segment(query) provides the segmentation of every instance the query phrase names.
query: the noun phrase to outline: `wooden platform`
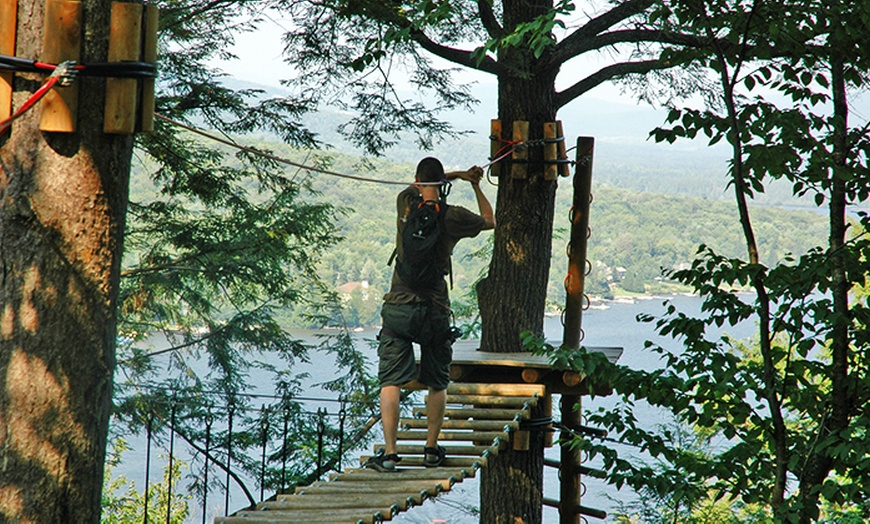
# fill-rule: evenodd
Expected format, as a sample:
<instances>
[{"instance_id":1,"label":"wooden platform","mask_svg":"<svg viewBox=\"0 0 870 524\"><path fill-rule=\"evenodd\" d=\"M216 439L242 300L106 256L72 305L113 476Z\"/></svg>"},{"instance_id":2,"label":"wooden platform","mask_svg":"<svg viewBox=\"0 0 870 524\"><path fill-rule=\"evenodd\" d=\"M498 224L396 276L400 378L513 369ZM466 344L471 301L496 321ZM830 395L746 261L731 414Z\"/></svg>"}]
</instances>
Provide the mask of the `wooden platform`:
<instances>
[{"instance_id":1,"label":"wooden platform","mask_svg":"<svg viewBox=\"0 0 870 524\"><path fill-rule=\"evenodd\" d=\"M479 340L460 340L453 344L453 361L451 369L451 380L455 382L484 382L541 384L548 387L550 393L585 395L592 393L602 395L610 392L610 386L579 375L575 372L555 369L549 362L548 357L527 352L503 353L483 352L479 350ZM622 355L623 347L586 347L589 352L599 352L605 355L609 361L615 363ZM417 353L419 363L419 349L415 349Z\"/></svg>"}]
</instances>

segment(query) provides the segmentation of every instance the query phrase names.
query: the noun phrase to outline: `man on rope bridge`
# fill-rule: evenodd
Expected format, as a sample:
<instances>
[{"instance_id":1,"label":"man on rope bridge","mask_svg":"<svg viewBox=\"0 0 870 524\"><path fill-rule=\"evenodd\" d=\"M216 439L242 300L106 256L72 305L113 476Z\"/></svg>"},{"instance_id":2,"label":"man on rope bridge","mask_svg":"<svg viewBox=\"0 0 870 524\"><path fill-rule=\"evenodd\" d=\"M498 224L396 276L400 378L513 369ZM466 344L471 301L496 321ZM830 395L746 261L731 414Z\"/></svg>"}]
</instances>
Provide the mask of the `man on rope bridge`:
<instances>
[{"instance_id":1,"label":"man on rope bridge","mask_svg":"<svg viewBox=\"0 0 870 524\"><path fill-rule=\"evenodd\" d=\"M399 403L401 386L415 380L428 387L427 413L427 440L424 449L424 466L436 467L444 463L445 449L437 444L445 413L446 397L455 331L451 324L452 315L445 275L449 273L451 251L460 239L474 237L481 231L492 229L496 226L493 208L479 186L484 172L477 165L466 171L445 173L441 161L431 156L419 161L416 171L415 183L398 194L397 201L396 265L393 272L390 291L385 295L382 310L382 329L379 335L379 378L381 386L380 401L385 447L365 463L365 467L384 472L394 472L400 459L396 446L400 407ZM450 182L458 178L469 181L475 193L479 214L458 206L448 206L445 201ZM421 362L418 374L411 343L419 343L421 351Z\"/></svg>"}]
</instances>

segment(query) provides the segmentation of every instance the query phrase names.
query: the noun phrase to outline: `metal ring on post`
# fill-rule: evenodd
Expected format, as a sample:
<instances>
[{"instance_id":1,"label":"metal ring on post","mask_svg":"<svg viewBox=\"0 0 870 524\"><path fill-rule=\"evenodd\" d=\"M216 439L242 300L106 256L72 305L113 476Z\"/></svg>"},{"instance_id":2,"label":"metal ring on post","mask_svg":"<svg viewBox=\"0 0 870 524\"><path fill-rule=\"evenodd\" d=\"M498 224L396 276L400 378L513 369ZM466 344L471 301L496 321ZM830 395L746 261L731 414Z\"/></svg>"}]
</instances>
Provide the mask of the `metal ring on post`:
<instances>
[{"instance_id":1,"label":"metal ring on post","mask_svg":"<svg viewBox=\"0 0 870 524\"><path fill-rule=\"evenodd\" d=\"M591 306L591 301L589 297L586 293L583 293L583 301L582 310L587 311Z\"/></svg>"},{"instance_id":2,"label":"metal ring on post","mask_svg":"<svg viewBox=\"0 0 870 524\"><path fill-rule=\"evenodd\" d=\"M582 342L585 338L585 331L582 327L580 330L580 333L579 342Z\"/></svg>"},{"instance_id":3,"label":"metal ring on post","mask_svg":"<svg viewBox=\"0 0 870 524\"><path fill-rule=\"evenodd\" d=\"M587 226L587 237L586 235L587 241L592 235L592 230L591 226Z\"/></svg>"},{"instance_id":4,"label":"metal ring on post","mask_svg":"<svg viewBox=\"0 0 870 524\"><path fill-rule=\"evenodd\" d=\"M587 270L585 274L585 276L589 276L591 274L593 267L592 269L592 264L590 260L588 259L586 259Z\"/></svg>"}]
</instances>

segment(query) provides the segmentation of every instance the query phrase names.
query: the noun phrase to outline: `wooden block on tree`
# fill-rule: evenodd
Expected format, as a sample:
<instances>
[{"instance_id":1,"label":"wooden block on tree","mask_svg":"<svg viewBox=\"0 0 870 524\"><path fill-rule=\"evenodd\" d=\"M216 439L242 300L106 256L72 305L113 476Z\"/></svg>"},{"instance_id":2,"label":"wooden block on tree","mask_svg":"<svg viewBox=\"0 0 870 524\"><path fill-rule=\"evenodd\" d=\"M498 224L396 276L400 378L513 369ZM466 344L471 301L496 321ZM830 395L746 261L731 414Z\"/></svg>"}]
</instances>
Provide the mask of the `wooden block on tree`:
<instances>
[{"instance_id":1,"label":"wooden block on tree","mask_svg":"<svg viewBox=\"0 0 870 524\"><path fill-rule=\"evenodd\" d=\"M520 147L515 149L512 156L513 162L511 168L511 176L515 179L525 179L528 175L528 147ZM512 139L514 143L520 143L525 144L529 136L529 122L525 121L513 121L513 132Z\"/></svg>"},{"instance_id":2,"label":"wooden block on tree","mask_svg":"<svg viewBox=\"0 0 870 524\"><path fill-rule=\"evenodd\" d=\"M142 4L112 2L108 56L108 62L138 61L140 56L141 31L142 27ZM104 118L104 132L115 134L132 134L135 130L137 110L138 89L137 80L129 78L116 78L108 77L106 81L106 92Z\"/></svg>"},{"instance_id":3,"label":"wooden block on tree","mask_svg":"<svg viewBox=\"0 0 870 524\"><path fill-rule=\"evenodd\" d=\"M17 0L0 0L0 54L15 56L15 45L17 22ZM12 87L13 73L10 72L6 73L0 73L0 121L4 120L10 117L12 113L12 96L13 92Z\"/></svg>"},{"instance_id":4,"label":"wooden block on tree","mask_svg":"<svg viewBox=\"0 0 870 524\"><path fill-rule=\"evenodd\" d=\"M144 5L143 29L143 52L142 61L149 63L157 63L157 35L159 16L159 10L157 6L152 4ZM153 132L154 124L155 98L155 78L145 78L141 82L140 116L137 129L144 132Z\"/></svg>"},{"instance_id":5,"label":"wooden block on tree","mask_svg":"<svg viewBox=\"0 0 870 524\"><path fill-rule=\"evenodd\" d=\"M522 430L524 431L519 431L513 434L513 449L516 451L528 451L530 448L530 432L526 430Z\"/></svg>"},{"instance_id":6,"label":"wooden block on tree","mask_svg":"<svg viewBox=\"0 0 870 524\"><path fill-rule=\"evenodd\" d=\"M541 405L543 413L543 416L552 419L553 412L553 408L552 395L548 393L543 397ZM545 447L552 447L554 439L553 438L553 432L548 431L544 433L544 443Z\"/></svg>"},{"instance_id":7,"label":"wooden block on tree","mask_svg":"<svg viewBox=\"0 0 870 524\"><path fill-rule=\"evenodd\" d=\"M559 166L556 162L558 155L557 143L555 141L559 136L556 122L544 123L543 130L543 136L545 140L544 149L544 158L545 162L544 171L545 180L556 180L558 176L558 170Z\"/></svg>"},{"instance_id":8,"label":"wooden block on tree","mask_svg":"<svg viewBox=\"0 0 870 524\"><path fill-rule=\"evenodd\" d=\"M42 62L57 64L69 60L80 61L82 4L74 0L47 0L45 7ZM42 99L40 129L49 132L74 132L76 128L78 97L78 84L74 81L71 86L63 87L56 86Z\"/></svg>"},{"instance_id":9,"label":"wooden block on tree","mask_svg":"<svg viewBox=\"0 0 870 524\"><path fill-rule=\"evenodd\" d=\"M557 131L557 136L563 139L557 143L557 157L561 160L568 160L567 154L566 139L564 133L563 126L561 121L556 121ZM570 176L570 168L568 163L560 164L560 174L562 177L566 177Z\"/></svg>"}]
</instances>

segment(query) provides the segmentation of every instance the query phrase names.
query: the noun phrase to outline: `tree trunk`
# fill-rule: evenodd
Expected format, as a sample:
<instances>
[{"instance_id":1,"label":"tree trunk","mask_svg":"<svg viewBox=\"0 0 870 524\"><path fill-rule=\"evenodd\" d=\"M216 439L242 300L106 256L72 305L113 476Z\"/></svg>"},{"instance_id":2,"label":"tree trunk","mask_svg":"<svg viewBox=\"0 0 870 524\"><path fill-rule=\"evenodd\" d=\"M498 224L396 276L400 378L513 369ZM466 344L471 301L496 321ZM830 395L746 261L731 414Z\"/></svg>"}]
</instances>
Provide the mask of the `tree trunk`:
<instances>
[{"instance_id":1,"label":"tree trunk","mask_svg":"<svg viewBox=\"0 0 870 524\"><path fill-rule=\"evenodd\" d=\"M488 463L486 468L481 469L480 501L481 507L480 520L481 524L542 524L543 486L544 432L531 430L529 450L521 451L510 449L501 452ZM541 416L542 412L539 407L533 410L533 418Z\"/></svg>"},{"instance_id":2,"label":"tree trunk","mask_svg":"<svg viewBox=\"0 0 870 524\"><path fill-rule=\"evenodd\" d=\"M528 148L527 178L512 178L510 161L502 161L496 205L497 226L494 236L494 251L487 278L479 283L478 290L482 327L481 351L513 352L522 350L519 335L526 330L542 336L551 251L556 182L544 180L543 147L533 146ZM499 53L499 60L506 72L499 76L499 116L506 139L510 139L513 121L529 121L529 139L537 140L543 137L543 123L555 121L555 80L558 70L541 70L536 66L548 57L546 52L538 60L526 49L509 48ZM530 21L552 8L552 0L520 1L504 1L504 26L509 31L519 23Z\"/></svg>"},{"instance_id":3,"label":"tree trunk","mask_svg":"<svg viewBox=\"0 0 870 524\"><path fill-rule=\"evenodd\" d=\"M104 135L102 129L105 79L79 78L79 114L76 133L40 133L38 106L28 112L0 140L0 390L0 520L5 522L98 523L112 388L116 326L116 307L132 143L132 137ZM84 0L83 8L81 61L87 63L107 60L109 2ZM19 2L16 56L40 59L43 22L43 2ZM17 74L14 81L14 105L19 108L45 78L38 74Z\"/></svg>"},{"instance_id":4,"label":"tree trunk","mask_svg":"<svg viewBox=\"0 0 870 524\"><path fill-rule=\"evenodd\" d=\"M478 289L482 326L481 350L496 352L521 352L520 334L526 330L542 336L551 251L556 182L544 180L543 146L528 147L527 178L512 178L510 162L502 164L496 203L497 223L494 239L494 251L487 278L480 282ZM481 483L481 522L489 524L536 524L542 521L543 454L544 441L542 432L532 432L529 451L509 451L501 453L483 471ZM543 138L543 123L555 121L555 78L558 70L541 71L540 62L526 49L508 48L499 52L499 61L505 68L499 79L499 116L506 139L510 139L514 121L529 121L529 140ZM530 21L552 8L552 0L504 0L503 26L510 32L520 23ZM548 58L545 50L541 60Z\"/></svg>"}]
</instances>

